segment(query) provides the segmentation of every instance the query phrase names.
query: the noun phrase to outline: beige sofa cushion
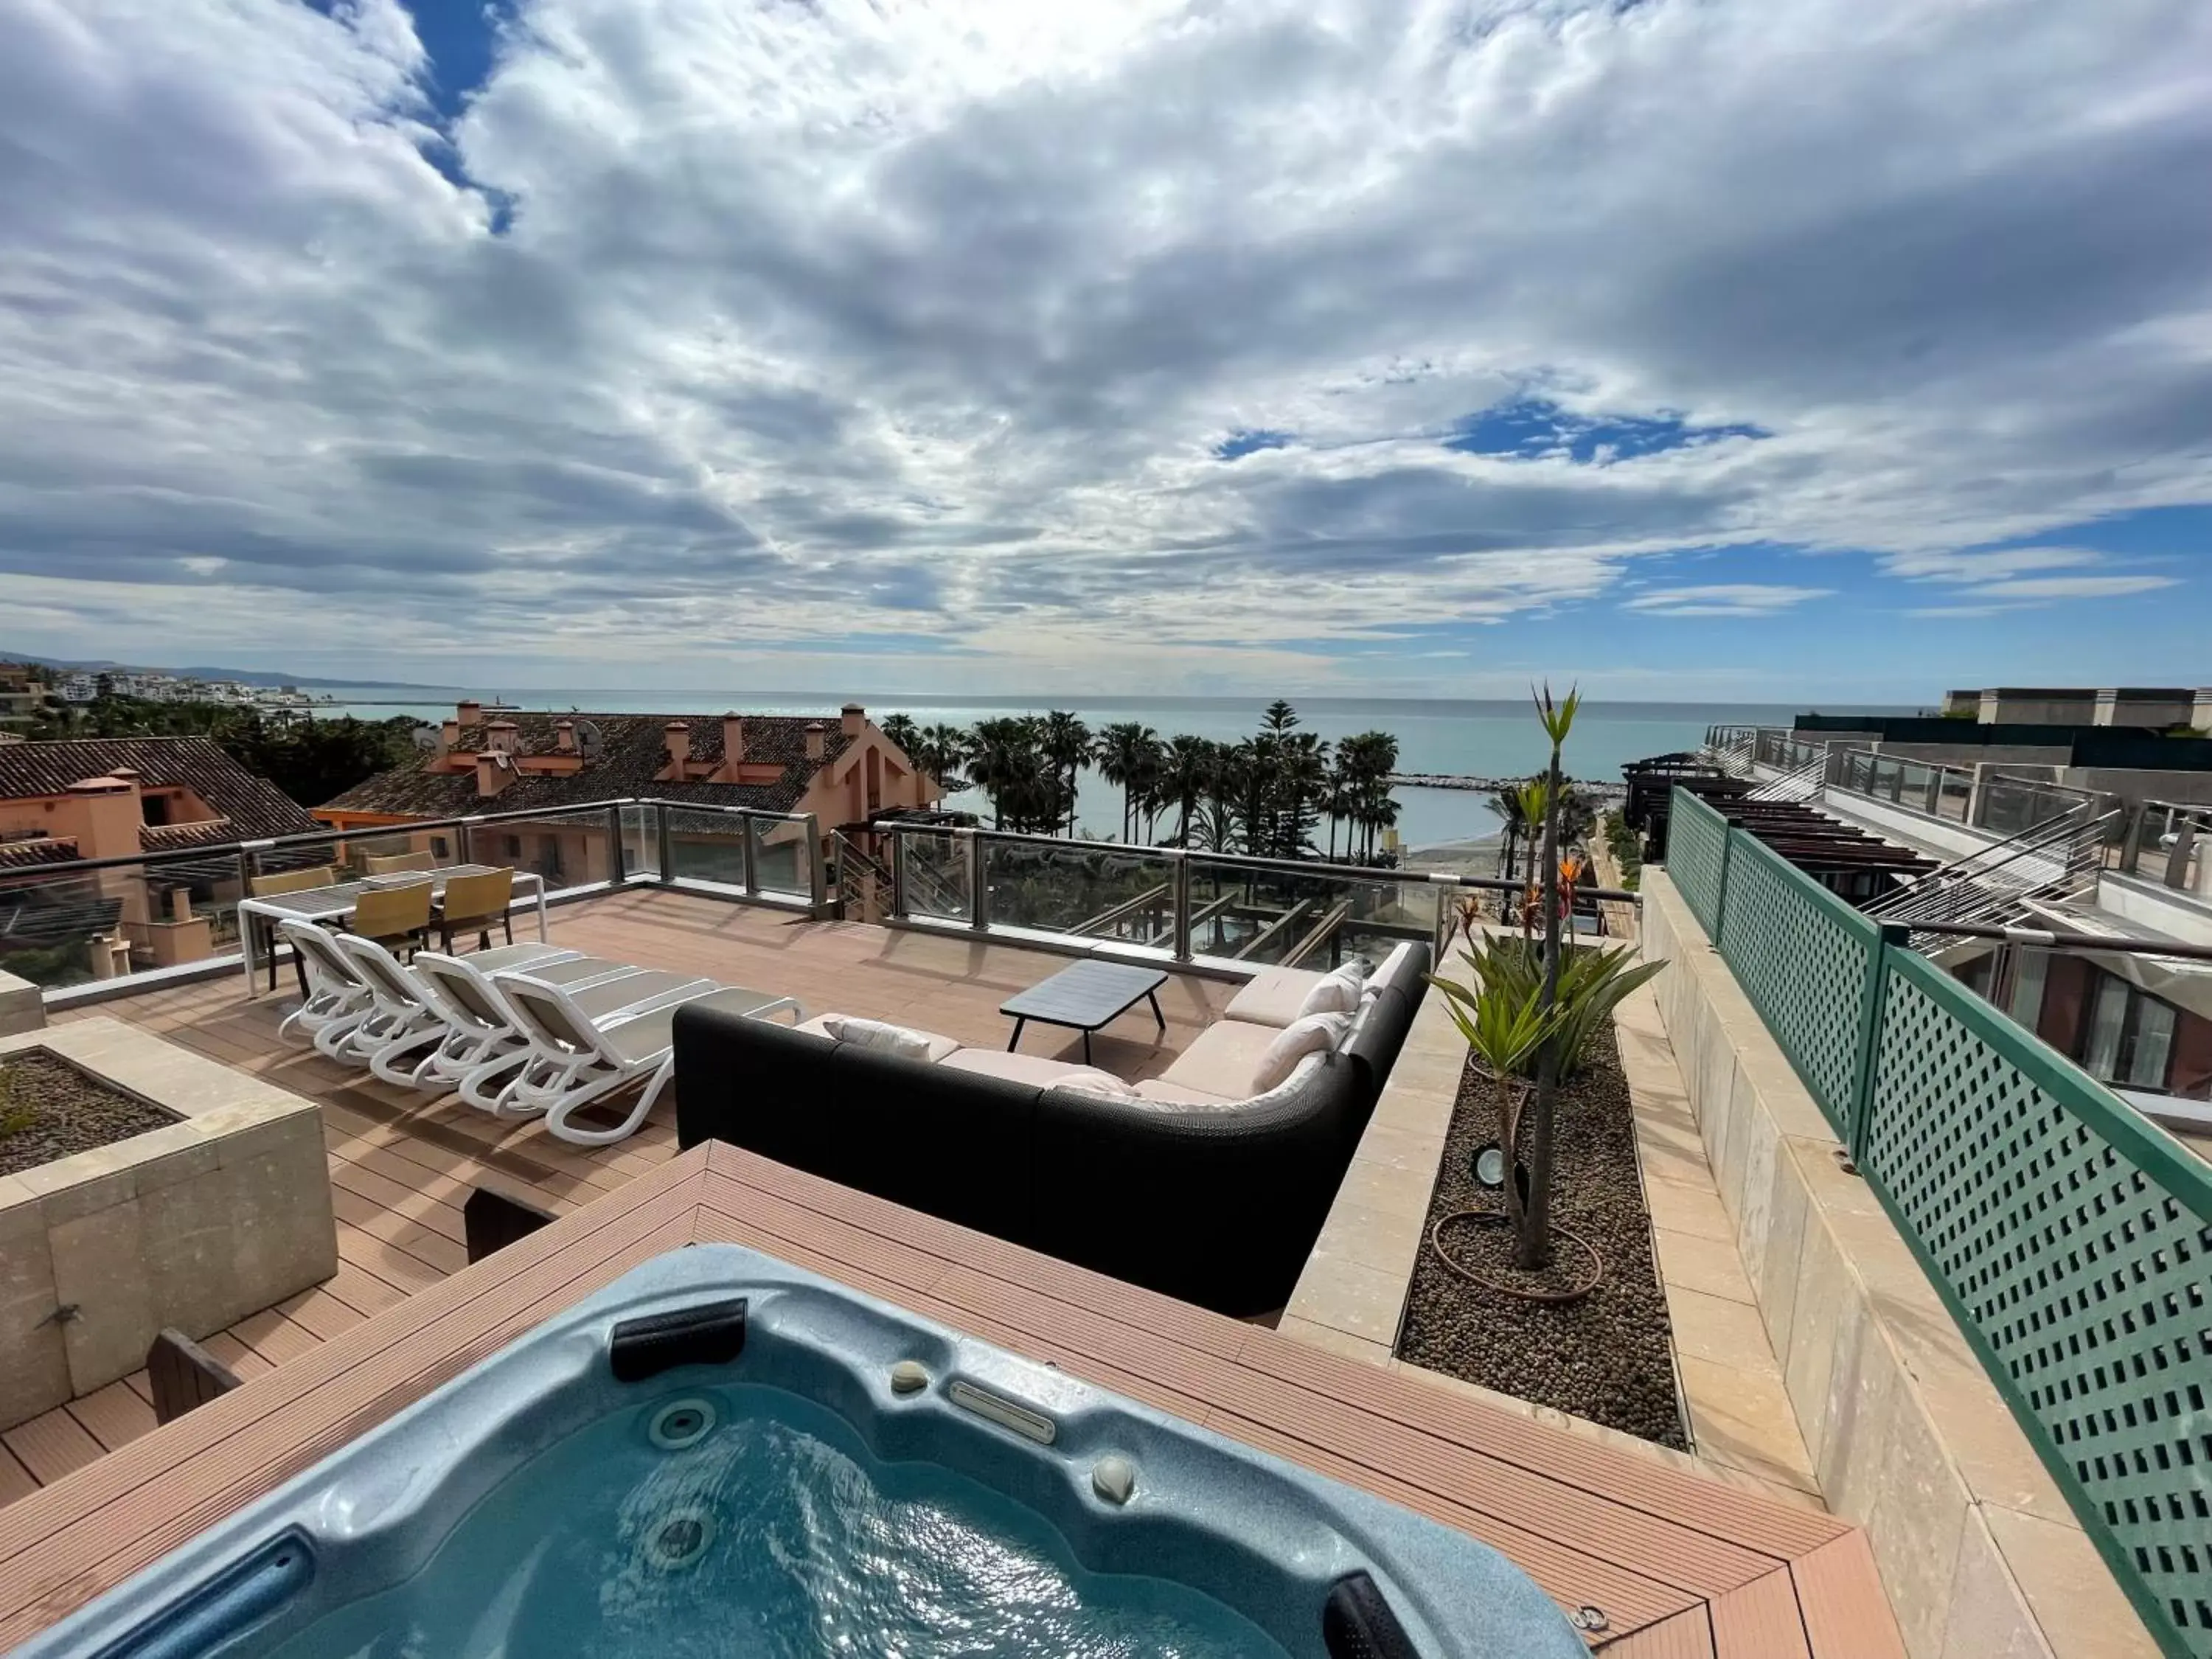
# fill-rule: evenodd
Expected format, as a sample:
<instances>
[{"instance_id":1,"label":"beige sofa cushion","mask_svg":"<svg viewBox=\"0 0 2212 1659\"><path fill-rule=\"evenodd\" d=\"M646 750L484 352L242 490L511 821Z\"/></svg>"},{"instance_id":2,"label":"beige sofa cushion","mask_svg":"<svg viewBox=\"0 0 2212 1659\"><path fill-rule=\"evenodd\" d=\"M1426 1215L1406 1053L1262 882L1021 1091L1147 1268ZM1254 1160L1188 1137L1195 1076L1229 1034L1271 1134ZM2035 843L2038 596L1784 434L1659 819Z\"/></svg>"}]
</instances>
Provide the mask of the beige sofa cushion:
<instances>
[{"instance_id":1,"label":"beige sofa cushion","mask_svg":"<svg viewBox=\"0 0 2212 1659\"><path fill-rule=\"evenodd\" d=\"M1121 1080L1100 1069L1076 1065L1063 1059L982 1048L961 1048L939 1063L949 1068L967 1071L1039 1087L1120 1085Z\"/></svg>"},{"instance_id":2,"label":"beige sofa cushion","mask_svg":"<svg viewBox=\"0 0 2212 1659\"><path fill-rule=\"evenodd\" d=\"M1264 1109L1290 1102L1320 1079L1324 1056L1316 1052L1298 1060L1285 1080L1271 1091L1247 1097L1231 1098L1159 1079L1144 1081L1135 1085L1139 1104L1223 1111Z\"/></svg>"},{"instance_id":3,"label":"beige sofa cushion","mask_svg":"<svg viewBox=\"0 0 2212 1659\"><path fill-rule=\"evenodd\" d=\"M1327 973L1287 968L1267 969L1243 987L1224 1009L1224 1018L1283 1029L1305 1015L1322 1012L1354 1013L1359 1006L1368 969L1364 962L1357 960Z\"/></svg>"},{"instance_id":4,"label":"beige sofa cushion","mask_svg":"<svg viewBox=\"0 0 2212 1659\"><path fill-rule=\"evenodd\" d=\"M1243 1099L1257 1091L1255 1082L1268 1048L1281 1033L1277 1028L1226 1018L1205 1030L1162 1074L1162 1080L1233 1099Z\"/></svg>"},{"instance_id":5,"label":"beige sofa cushion","mask_svg":"<svg viewBox=\"0 0 2212 1659\"><path fill-rule=\"evenodd\" d=\"M796 1030L907 1058L933 1063L941 1062L961 1048L960 1041L942 1035L828 1012L797 1025Z\"/></svg>"},{"instance_id":6,"label":"beige sofa cushion","mask_svg":"<svg viewBox=\"0 0 2212 1659\"><path fill-rule=\"evenodd\" d=\"M1167 1082L1162 1079L1146 1079L1135 1085L1135 1093L1141 1102L1158 1105L1211 1109L1234 1107L1243 1103L1241 1100Z\"/></svg>"},{"instance_id":7,"label":"beige sofa cushion","mask_svg":"<svg viewBox=\"0 0 2212 1659\"><path fill-rule=\"evenodd\" d=\"M1245 984L1229 1002L1224 1012L1226 1018L1280 1029L1298 1018L1307 995L1327 977L1321 973L1298 969L1269 968Z\"/></svg>"}]
</instances>

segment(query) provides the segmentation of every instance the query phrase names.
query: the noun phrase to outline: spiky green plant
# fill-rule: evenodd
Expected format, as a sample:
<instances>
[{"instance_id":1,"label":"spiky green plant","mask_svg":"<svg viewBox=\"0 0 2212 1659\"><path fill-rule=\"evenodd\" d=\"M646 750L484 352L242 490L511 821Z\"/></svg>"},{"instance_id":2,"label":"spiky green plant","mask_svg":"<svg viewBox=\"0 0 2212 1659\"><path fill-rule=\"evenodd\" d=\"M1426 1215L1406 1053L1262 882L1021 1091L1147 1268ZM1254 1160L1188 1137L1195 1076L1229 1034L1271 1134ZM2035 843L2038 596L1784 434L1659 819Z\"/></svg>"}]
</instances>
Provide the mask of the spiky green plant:
<instances>
[{"instance_id":1,"label":"spiky green plant","mask_svg":"<svg viewBox=\"0 0 2212 1659\"><path fill-rule=\"evenodd\" d=\"M1528 1227L1525 1200L1517 1177L1521 1123L1527 1097L1517 1079L1531 1057L1544 1047L1556 1027L1555 1015L1540 1006L1534 992L1516 996L1502 987L1474 992L1437 980L1449 999L1449 1012L1472 1050L1488 1069L1497 1086L1500 1146L1507 1172L1504 1190L1507 1218L1517 1241Z\"/></svg>"}]
</instances>

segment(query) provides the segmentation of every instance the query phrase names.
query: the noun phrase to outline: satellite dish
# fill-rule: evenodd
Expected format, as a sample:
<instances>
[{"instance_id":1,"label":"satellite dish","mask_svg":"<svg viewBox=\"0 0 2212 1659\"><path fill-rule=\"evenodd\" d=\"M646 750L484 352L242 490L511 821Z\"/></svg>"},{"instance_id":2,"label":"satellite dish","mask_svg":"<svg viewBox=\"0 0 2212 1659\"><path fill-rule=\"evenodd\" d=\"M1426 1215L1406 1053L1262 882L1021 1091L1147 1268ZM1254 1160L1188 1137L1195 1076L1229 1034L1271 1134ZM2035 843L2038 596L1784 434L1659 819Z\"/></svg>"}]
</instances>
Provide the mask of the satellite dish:
<instances>
[{"instance_id":1,"label":"satellite dish","mask_svg":"<svg viewBox=\"0 0 2212 1659\"><path fill-rule=\"evenodd\" d=\"M579 752L586 760L594 760L600 757L604 751L604 739L600 730L594 722L586 720L575 722L574 735Z\"/></svg>"},{"instance_id":2,"label":"satellite dish","mask_svg":"<svg viewBox=\"0 0 2212 1659\"><path fill-rule=\"evenodd\" d=\"M418 726L412 730L411 739L417 750L426 753L434 751L439 746L441 739L437 728L427 726Z\"/></svg>"}]
</instances>

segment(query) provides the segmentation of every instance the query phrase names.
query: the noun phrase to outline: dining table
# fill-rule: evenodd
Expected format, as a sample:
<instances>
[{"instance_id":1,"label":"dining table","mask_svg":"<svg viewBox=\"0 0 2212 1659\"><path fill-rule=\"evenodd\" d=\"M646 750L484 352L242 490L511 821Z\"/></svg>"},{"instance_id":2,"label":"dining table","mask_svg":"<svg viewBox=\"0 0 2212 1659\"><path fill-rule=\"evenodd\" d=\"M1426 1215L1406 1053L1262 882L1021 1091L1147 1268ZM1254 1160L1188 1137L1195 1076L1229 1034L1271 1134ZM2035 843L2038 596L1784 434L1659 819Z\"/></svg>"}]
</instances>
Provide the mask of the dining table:
<instances>
[{"instance_id":1,"label":"dining table","mask_svg":"<svg viewBox=\"0 0 2212 1659\"><path fill-rule=\"evenodd\" d=\"M256 931L246 919L258 917L270 924L272 958L275 925L283 921L307 921L321 926L349 922L363 895L376 890L429 883L434 907L442 900L447 883L454 878L492 873L498 866L458 864L432 870L394 872L323 886L242 899L238 904L240 950L249 995L253 995L257 973L263 961L256 948ZM534 894L539 940L550 940L545 880L535 872L516 870L512 872L516 889Z\"/></svg>"}]
</instances>

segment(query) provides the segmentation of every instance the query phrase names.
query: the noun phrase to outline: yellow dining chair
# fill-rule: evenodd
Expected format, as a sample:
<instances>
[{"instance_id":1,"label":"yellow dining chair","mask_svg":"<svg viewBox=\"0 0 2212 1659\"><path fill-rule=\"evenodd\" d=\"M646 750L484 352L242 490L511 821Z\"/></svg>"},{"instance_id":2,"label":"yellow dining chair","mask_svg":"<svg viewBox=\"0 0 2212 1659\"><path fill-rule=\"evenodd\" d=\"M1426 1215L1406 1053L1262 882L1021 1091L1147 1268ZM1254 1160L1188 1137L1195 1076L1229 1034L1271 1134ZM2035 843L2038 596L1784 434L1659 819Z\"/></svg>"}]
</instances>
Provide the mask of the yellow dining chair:
<instances>
[{"instance_id":1,"label":"yellow dining chair","mask_svg":"<svg viewBox=\"0 0 2212 1659\"><path fill-rule=\"evenodd\" d=\"M253 876L249 880L248 896L255 897L269 896L331 886L336 880L335 866L326 865L299 870ZM255 931L255 948L267 963L270 990L275 990L277 976L275 923L258 917L252 921ZM301 971L301 994L307 995L303 968Z\"/></svg>"},{"instance_id":2,"label":"yellow dining chair","mask_svg":"<svg viewBox=\"0 0 2212 1659\"><path fill-rule=\"evenodd\" d=\"M363 874L374 875L400 872L434 870L436 866L434 854L426 849L402 854L364 856Z\"/></svg>"},{"instance_id":3,"label":"yellow dining chair","mask_svg":"<svg viewBox=\"0 0 2212 1659\"><path fill-rule=\"evenodd\" d=\"M398 954L426 945L431 923L432 884L428 880L397 886L369 889L360 894L349 931L358 937L375 941Z\"/></svg>"},{"instance_id":4,"label":"yellow dining chair","mask_svg":"<svg viewBox=\"0 0 2212 1659\"><path fill-rule=\"evenodd\" d=\"M478 949L489 948L489 927L495 922L502 928L507 944L514 944L510 908L514 872L510 868L498 868L478 874L453 877L447 881L440 908L439 927L445 952L452 955L455 934L474 928L478 933Z\"/></svg>"}]
</instances>

